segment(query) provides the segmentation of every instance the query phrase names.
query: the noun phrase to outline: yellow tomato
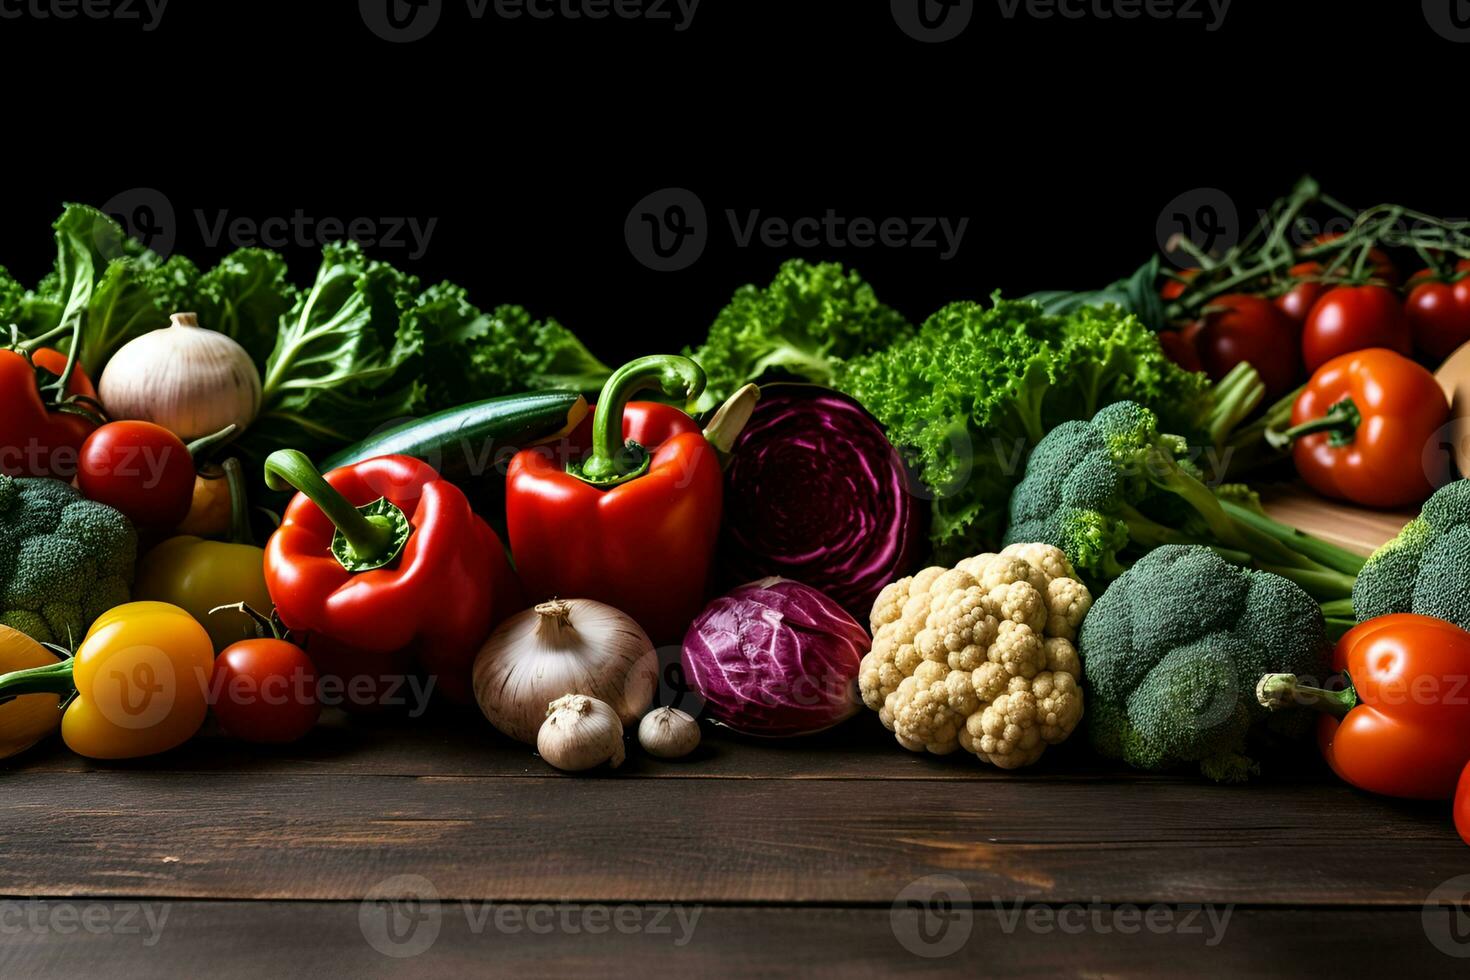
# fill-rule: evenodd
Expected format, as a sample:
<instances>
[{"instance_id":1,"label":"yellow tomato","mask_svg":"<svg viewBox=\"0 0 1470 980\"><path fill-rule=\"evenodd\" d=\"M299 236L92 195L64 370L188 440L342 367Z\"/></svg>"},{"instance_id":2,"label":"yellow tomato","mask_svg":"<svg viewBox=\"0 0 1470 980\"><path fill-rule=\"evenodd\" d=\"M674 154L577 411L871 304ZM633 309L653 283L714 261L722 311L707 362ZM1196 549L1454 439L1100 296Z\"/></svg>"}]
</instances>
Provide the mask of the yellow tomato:
<instances>
[{"instance_id":1,"label":"yellow tomato","mask_svg":"<svg viewBox=\"0 0 1470 980\"><path fill-rule=\"evenodd\" d=\"M167 540L151 550L140 562L133 594L138 599L170 603L182 608L207 630L217 653L239 640L256 638L255 621L242 612L226 610L211 616L210 609L242 602L267 615L273 606L264 578L264 551L252 545L210 541L191 536L178 536Z\"/></svg>"},{"instance_id":2,"label":"yellow tomato","mask_svg":"<svg viewBox=\"0 0 1470 980\"><path fill-rule=\"evenodd\" d=\"M18 754L56 730L61 723L60 698L56 693L44 692L17 696L0 704L0 760ZM11 672L56 665L58 658L30 636L8 626L0 626L0 674L7 675Z\"/></svg>"}]
</instances>

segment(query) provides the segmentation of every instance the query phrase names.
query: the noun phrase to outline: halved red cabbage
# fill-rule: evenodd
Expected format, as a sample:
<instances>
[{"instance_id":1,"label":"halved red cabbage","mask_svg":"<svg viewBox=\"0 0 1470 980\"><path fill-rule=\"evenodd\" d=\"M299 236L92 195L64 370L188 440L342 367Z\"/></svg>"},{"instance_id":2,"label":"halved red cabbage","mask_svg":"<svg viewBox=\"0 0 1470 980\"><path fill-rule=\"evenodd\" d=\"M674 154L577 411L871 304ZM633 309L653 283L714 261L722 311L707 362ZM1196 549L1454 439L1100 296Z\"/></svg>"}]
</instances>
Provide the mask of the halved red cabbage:
<instances>
[{"instance_id":1,"label":"halved red cabbage","mask_svg":"<svg viewBox=\"0 0 1470 980\"><path fill-rule=\"evenodd\" d=\"M687 684L706 702L703 714L741 733L771 737L799 736L827 729L854 715L862 705L855 688L861 661L871 646L867 632L838 604L812 587L787 579L769 578L743 585L709 604L686 633L681 658Z\"/></svg>"},{"instance_id":2,"label":"halved red cabbage","mask_svg":"<svg viewBox=\"0 0 1470 980\"><path fill-rule=\"evenodd\" d=\"M719 559L722 582L729 585L767 576L786 577L813 586L841 604L862 623L867 621L873 600L885 585L913 570L924 549L928 504L913 494L910 477L879 423L849 396L817 385L782 384L766 386L751 418L736 443L726 476L725 517Z\"/></svg>"}]
</instances>

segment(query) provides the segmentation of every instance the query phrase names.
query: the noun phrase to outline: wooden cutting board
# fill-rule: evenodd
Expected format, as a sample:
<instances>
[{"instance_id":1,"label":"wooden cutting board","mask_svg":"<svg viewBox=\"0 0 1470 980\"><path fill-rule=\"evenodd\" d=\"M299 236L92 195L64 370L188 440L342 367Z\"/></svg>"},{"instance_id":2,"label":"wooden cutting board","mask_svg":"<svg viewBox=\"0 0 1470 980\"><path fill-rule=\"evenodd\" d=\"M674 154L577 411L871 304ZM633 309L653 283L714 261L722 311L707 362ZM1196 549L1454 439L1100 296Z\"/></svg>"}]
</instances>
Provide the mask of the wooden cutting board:
<instances>
[{"instance_id":1,"label":"wooden cutting board","mask_svg":"<svg viewBox=\"0 0 1470 980\"><path fill-rule=\"evenodd\" d=\"M1406 522L1417 516L1417 511L1391 512L1370 510L1324 499L1299 484L1257 486L1267 511L1277 520L1338 545L1367 555L1395 536Z\"/></svg>"}]
</instances>

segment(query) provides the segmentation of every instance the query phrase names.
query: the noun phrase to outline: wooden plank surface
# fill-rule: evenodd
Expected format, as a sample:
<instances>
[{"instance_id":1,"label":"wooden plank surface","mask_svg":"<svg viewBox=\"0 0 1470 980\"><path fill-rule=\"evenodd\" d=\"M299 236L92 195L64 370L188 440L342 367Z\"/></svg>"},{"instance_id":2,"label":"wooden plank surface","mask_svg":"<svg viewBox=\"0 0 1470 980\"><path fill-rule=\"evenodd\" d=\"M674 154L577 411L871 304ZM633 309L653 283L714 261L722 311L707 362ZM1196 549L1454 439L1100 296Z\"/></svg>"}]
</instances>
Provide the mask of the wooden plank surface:
<instances>
[{"instance_id":1,"label":"wooden plank surface","mask_svg":"<svg viewBox=\"0 0 1470 980\"><path fill-rule=\"evenodd\" d=\"M210 731L166 757L107 764L73 757L55 740L0 767L0 897L0 967L0 977L67 972L127 977L287 974L480 976L487 972L558 976L582 970L638 976L663 967L689 973L860 976L901 973L1061 975L1243 975L1374 970L1463 976L1470 918L1426 919L1425 902L1440 893L1470 909L1470 852L1452 831L1445 806L1374 798L1336 782L1306 745L1249 787L1216 787L1187 772L1145 775L1094 759L1079 737L1024 773L999 772L961 754L941 759L902 751L869 713L814 739L772 742L711 730L698 757L681 763L652 760L633 749L623 770L584 778L562 775L491 729L475 711L437 708L421 719L328 716L315 733L291 747L253 748ZM665 931L503 930L486 921L485 902L514 909L634 908L644 918L669 905L702 916L689 942L677 947ZM1327 505L1292 488L1266 488L1267 507L1280 519L1365 554L1393 536L1407 518ZM169 918L154 945L122 931L24 927L38 898L78 910L166 908ZM419 893L429 883L440 926L431 946L408 960L377 948L366 919ZM1177 924L1193 903L1232 917L1219 943L1180 928L1122 932L1107 925L1118 908L1156 905ZM934 881L960 896L925 923L964 922L968 938L943 958L914 950L914 889L934 900ZM1048 906L1105 904L1103 916L1071 930L1017 915L1017 901Z\"/></svg>"},{"instance_id":2,"label":"wooden plank surface","mask_svg":"<svg viewBox=\"0 0 1470 980\"><path fill-rule=\"evenodd\" d=\"M78 931L65 937L23 930L0 944L0 976L62 976L141 980L178 976L231 980L302 976L377 978L412 976L616 977L793 976L824 978L914 976L991 977L1219 976L1273 978L1288 976L1369 976L1464 977L1465 961L1440 952L1427 937L1449 935L1447 910L1368 911L1143 907L1106 908L978 905L934 913L927 941L917 937L918 910L700 907L590 906L463 905L443 901L399 908L348 903L159 902L147 911L164 924L152 946L146 918L139 912L140 933ZM381 924L389 913L402 917L392 940ZM126 914L117 903L98 903L117 920Z\"/></svg>"}]
</instances>

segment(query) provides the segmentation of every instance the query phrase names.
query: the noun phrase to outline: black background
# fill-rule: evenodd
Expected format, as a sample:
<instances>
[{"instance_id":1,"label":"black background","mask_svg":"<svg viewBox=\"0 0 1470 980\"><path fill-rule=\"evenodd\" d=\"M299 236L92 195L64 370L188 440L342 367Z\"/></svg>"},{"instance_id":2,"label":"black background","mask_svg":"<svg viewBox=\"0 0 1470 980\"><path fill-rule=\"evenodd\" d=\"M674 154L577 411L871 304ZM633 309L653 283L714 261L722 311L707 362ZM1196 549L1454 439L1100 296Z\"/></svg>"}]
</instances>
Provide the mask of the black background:
<instances>
[{"instance_id":1,"label":"black background","mask_svg":"<svg viewBox=\"0 0 1470 980\"><path fill-rule=\"evenodd\" d=\"M1236 0L1216 32L1201 21L1003 18L997 0L977 0L972 23L956 41L922 45L898 29L886 0L703 0L688 30L649 20L470 19L464 0L447 0L438 26L424 41L391 45L368 31L355 0L171 0L156 31L133 20L0 19L7 109L0 261L27 282L50 267L49 225L66 199L103 204L143 187L162 191L176 212L176 249L205 264L235 244L204 242L196 211L260 221L272 217L438 219L422 258L392 247L371 250L428 278L464 283L481 306L514 301L564 320L607 360L696 340L738 284L766 280L787 255L839 259L859 269L887 300L917 320L951 299L1098 285L1133 270L1155 247L1159 215L1177 194L1218 186L1244 215L1266 205L1308 171L1339 197L1360 207L1392 200L1437 213L1469 216L1464 96L1470 47L1440 38L1415 0L1348 5L1310 0ZM724 213L820 217L829 209L848 218L969 217L959 255L943 262L935 249L736 246ZM644 194L675 185L695 191L710 213L709 247L689 269L660 273L641 266L624 241L624 219ZM310 280L317 250L309 239L285 246L297 281Z\"/></svg>"}]
</instances>

